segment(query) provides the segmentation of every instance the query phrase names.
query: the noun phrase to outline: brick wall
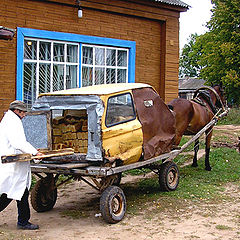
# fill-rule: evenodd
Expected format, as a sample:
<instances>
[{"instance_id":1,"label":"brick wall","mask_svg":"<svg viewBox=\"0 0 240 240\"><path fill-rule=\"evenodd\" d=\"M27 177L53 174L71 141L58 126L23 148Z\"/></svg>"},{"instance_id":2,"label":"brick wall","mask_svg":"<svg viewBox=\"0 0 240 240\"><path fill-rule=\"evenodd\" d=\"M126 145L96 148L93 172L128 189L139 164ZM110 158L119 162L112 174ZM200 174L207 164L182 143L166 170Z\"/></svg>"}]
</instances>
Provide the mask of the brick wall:
<instances>
[{"instance_id":1,"label":"brick wall","mask_svg":"<svg viewBox=\"0 0 240 240\"><path fill-rule=\"evenodd\" d=\"M83 18L77 18L77 9L73 7L54 4L39 1L21 0L1 0L0 17L0 26L2 25L11 28L21 27L87 35L129 40L136 41L136 82L148 83L154 86L164 99L167 101L177 96L178 76L178 24L179 12L174 10L169 11L165 9L161 9L150 5L142 8L140 4L129 3L129 5L122 1L111 1L103 0L99 5L88 2L83 2ZM6 41L0 40L0 117L10 102L15 99L16 89L16 35L12 41ZM75 0L64 0L65 3L74 4ZM112 5L107 7L103 3ZM93 8L98 8L103 11L99 11Z\"/></svg>"}]
</instances>

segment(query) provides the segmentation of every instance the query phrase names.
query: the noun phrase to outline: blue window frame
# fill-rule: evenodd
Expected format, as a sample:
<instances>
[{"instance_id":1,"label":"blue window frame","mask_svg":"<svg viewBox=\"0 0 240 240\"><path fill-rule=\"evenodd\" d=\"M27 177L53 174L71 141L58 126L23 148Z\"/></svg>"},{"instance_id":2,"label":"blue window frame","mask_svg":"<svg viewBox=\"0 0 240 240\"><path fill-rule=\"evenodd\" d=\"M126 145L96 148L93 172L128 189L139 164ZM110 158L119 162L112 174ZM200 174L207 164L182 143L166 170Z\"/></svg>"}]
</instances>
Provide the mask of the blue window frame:
<instances>
[{"instance_id":1,"label":"blue window frame","mask_svg":"<svg viewBox=\"0 0 240 240\"><path fill-rule=\"evenodd\" d=\"M34 38L59 41L64 41L70 43L77 43L80 45L79 49L79 53L80 59L82 56L82 47L84 44L105 46L121 48L128 48L128 69L127 74L128 82L131 83L135 82L135 65L136 45L135 41L122 40L118 39L107 38L90 36L58 32L54 32L43 30L32 29L26 28L18 28L17 31L17 81L16 98L19 100L23 100L23 90L24 56L24 39L29 38ZM81 87L81 78L82 80L81 73L82 75L81 67L82 69L81 61L79 61L79 72L78 70L79 77L79 81L78 86Z\"/></svg>"}]
</instances>

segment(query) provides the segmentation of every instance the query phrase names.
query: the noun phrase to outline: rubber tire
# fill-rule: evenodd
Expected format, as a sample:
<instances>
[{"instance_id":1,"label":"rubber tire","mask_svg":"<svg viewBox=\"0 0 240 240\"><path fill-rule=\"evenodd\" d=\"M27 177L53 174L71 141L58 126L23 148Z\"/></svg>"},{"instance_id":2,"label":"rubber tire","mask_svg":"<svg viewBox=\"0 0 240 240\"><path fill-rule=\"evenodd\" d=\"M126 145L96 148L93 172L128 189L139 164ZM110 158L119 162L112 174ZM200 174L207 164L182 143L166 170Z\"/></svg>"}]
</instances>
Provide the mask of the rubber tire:
<instances>
[{"instance_id":1,"label":"rubber tire","mask_svg":"<svg viewBox=\"0 0 240 240\"><path fill-rule=\"evenodd\" d=\"M116 186L109 186L109 187L105 189L101 196L100 201L100 211L104 220L108 223L116 223L122 220L125 215L126 209L126 199L124 193L120 187Z\"/></svg>"},{"instance_id":2,"label":"rubber tire","mask_svg":"<svg viewBox=\"0 0 240 240\"><path fill-rule=\"evenodd\" d=\"M161 166L159 173L159 179L160 189L163 191L173 191L177 189L179 182L179 171L177 166L174 162L168 161L170 162L163 163Z\"/></svg>"},{"instance_id":3,"label":"rubber tire","mask_svg":"<svg viewBox=\"0 0 240 240\"><path fill-rule=\"evenodd\" d=\"M46 190L49 190L49 182L44 179L40 179L35 185L31 192L31 204L34 210L38 212L45 212L51 210L54 206L56 202L57 198L57 188L55 188L51 193L50 191L51 196L46 199Z\"/></svg>"}]
</instances>

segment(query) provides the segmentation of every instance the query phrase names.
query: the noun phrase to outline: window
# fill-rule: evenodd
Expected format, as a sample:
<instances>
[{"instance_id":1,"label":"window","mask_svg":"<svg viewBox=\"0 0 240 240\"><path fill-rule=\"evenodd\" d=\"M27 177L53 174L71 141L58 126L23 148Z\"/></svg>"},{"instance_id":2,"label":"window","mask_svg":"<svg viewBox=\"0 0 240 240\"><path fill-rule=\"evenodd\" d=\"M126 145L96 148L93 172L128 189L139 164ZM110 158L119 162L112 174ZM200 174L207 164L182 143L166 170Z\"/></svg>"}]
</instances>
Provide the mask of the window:
<instances>
[{"instance_id":1,"label":"window","mask_svg":"<svg viewBox=\"0 0 240 240\"><path fill-rule=\"evenodd\" d=\"M107 110L106 119L106 126L108 127L121 123L127 122L135 119L135 111L133 105L132 97L131 97L130 93L126 93L128 94L123 94L111 97L108 100Z\"/></svg>"},{"instance_id":2,"label":"window","mask_svg":"<svg viewBox=\"0 0 240 240\"><path fill-rule=\"evenodd\" d=\"M17 27L17 77L16 98L19 100L24 100L30 109L33 103L40 93L65 89L92 85L106 83L116 83L127 82L131 83L135 82L135 65L136 45L135 41L99 37L68 33L50 31Z\"/></svg>"},{"instance_id":3,"label":"window","mask_svg":"<svg viewBox=\"0 0 240 240\"><path fill-rule=\"evenodd\" d=\"M27 104L29 109L39 94L41 93L60 90L78 87L79 55L79 44L75 44L71 43L50 41L43 40L31 39L26 38L24 41L24 56L23 79L23 99Z\"/></svg>"},{"instance_id":4,"label":"window","mask_svg":"<svg viewBox=\"0 0 240 240\"><path fill-rule=\"evenodd\" d=\"M83 45L82 48L82 86L86 86L102 84L119 83L124 83L128 82L128 49L118 48L99 46Z\"/></svg>"}]
</instances>

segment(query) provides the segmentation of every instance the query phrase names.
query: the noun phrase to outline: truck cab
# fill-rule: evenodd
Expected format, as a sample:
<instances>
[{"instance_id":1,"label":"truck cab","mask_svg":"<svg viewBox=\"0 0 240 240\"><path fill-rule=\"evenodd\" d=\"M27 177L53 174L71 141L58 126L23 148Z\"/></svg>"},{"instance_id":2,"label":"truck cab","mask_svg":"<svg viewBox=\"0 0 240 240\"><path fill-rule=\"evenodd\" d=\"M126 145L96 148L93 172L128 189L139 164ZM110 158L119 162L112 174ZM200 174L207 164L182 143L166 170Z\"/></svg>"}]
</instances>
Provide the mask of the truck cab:
<instances>
[{"instance_id":1,"label":"truck cab","mask_svg":"<svg viewBox=\"0 0 240 240\"><path fill-rule=\"evenodd\" d=\"M41 94L33 106L31 115L40 116L36 113L45 113L47 117L45 130L41 127L33 128L38 136L44 135L45 143L44 149L55 150L66 148L73 148L74 152L85 155L87 161L91 161L103 163L117 163L123 165L134 163L138 161L149 159L171 150L175 134L175 120L173 115L166 105L154 89L149 84L133 83L126 84L117 84L97 85L93 86ZM39 140L34 143L35 138L32 132L26 135L30 137L29 141L38 148L42 148L42 146L38 146ZM31 118L30 115L26 122L31 122ZM32 122L38 122L35 118Z\"/></svg>"}]
</instances>

